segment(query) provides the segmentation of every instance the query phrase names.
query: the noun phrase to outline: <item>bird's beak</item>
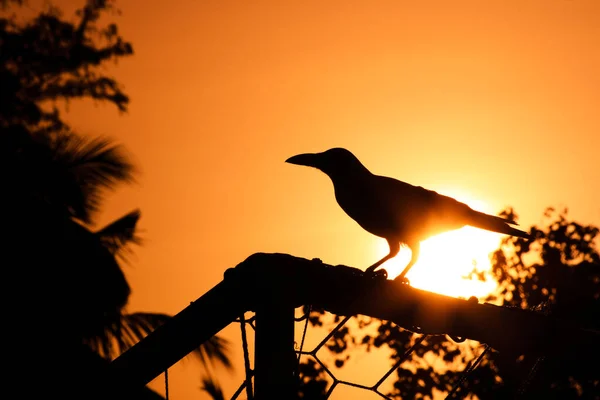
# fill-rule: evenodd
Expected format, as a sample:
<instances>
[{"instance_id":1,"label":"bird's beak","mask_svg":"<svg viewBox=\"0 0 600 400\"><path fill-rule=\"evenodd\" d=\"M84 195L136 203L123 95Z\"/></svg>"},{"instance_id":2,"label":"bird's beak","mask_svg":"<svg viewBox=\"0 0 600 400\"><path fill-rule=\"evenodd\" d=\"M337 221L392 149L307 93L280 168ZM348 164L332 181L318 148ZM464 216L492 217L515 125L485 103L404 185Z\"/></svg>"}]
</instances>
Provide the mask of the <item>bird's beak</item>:
<instances>
[{"instance_id":1,"label":"bird's beak","mask_svg":"<svg viewBox=\"0 0 600 400\"><path fill-rule=\"evenodd\" d=\"M306 154L301 154L293 156L287 159L286 162L291 164L307 166L313 167L317 168L318 154L308 153L304 153Z\"/></svg>"}]
</instances>

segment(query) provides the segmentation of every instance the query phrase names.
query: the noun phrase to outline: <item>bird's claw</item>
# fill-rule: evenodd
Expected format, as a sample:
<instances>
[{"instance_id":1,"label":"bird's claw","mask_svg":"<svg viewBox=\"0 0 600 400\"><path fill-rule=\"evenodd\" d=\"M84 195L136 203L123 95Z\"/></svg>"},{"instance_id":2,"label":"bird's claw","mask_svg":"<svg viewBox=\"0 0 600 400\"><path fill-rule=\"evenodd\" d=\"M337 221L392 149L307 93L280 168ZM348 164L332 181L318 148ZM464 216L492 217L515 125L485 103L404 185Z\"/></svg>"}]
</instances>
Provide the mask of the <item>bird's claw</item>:
<instances>
[{"instance_id":1,"label":"bird's claw","mask_svg":"<svg viewBox=\"0 0 600 400\"><path fill-rule=\"evenodd\" d=\"M367 269L364 274L367 277L372 279L377 278L387 279L388 275L387 271L385 269L381 269L377 270L376 271Z\"/></svg>"}]
</instances>

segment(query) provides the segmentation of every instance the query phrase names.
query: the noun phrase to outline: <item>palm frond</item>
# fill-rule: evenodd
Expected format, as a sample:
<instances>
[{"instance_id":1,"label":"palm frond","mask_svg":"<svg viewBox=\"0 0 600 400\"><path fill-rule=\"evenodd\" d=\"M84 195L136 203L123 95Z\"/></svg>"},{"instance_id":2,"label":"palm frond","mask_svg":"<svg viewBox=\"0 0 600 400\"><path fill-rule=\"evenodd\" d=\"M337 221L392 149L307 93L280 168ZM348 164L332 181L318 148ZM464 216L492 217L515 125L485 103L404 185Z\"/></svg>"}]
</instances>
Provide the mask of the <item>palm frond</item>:
<instances>
[{"instance_id":1,"label":"palm frond","mask_svg":"<svg viewBox=\"0 0 600 400\"><path fill-rule=\"evenodd\" d=\"M122 147L114 144L109 139L79 137L66 128L49 134L37 133L31 134L22 129L10 127L2 130L2 157L3 177L11 195L34 199L40 203L51 206L58 212L63 212L87 224L91 224L93 215L99 208L107 190L114 189L117 184L132 182L134 178L135 168L128 159Z\"/></svg>"},{"instance_id":2,"label":"palm frond","mask_svg":"<svg viewBox=\"0 0 600 400\"><path fill-rule=\"evenodd\" d=\"M159 313L133 313L131 314L121 314L120 320L104 326L104 331L94 336L85 339L85 343L97 353L108 359L112 359L127 350L172 317L168 315Z\"/></svg>"},{"instance_id":3,"label":"palm frond","mask_svg":"<svg viewBox=\"0 0 600 400\"><path fill-rule=\"evenodd\" d=\"M209 376L206 376L201 379L202 385L201 383L200 389L205 392L214 400L224 400L224 395L222 389L219 384L216 380Z\"/></svg>"},{"instance_id":4,"label":"palm frond","mask_svg":"<svg viewBox=\"0 0 600 400\"><path fill-rule=\"evenodd\" d=\"M107 358L112 358L127 350L160 326L173 317L166 314L158 313L140 313L126 314L122 315L121 321L105 328L104 334L98 336L85 341L90 347ZM229 341L219 336L213 336L208 340L192 352L199 360L205 370L207 370L216 363L220 365L229 371L233 371L233 366L229 356Z\"/></svg>"},{"instance_id":5,"label":"palm frond","mask_svg":"<svg viewBox=\"0 0 600 400\"><path fill-rule=\"evenodd\" d=\"M136 209L113 222L96 231L95 233L105 247L114 255L118 255L124 258L124 250L127 250L130 244L135 244L139 245L143 242L136 232L136 227L142 212Z\"/></svg>"},{"instance_id":6,"label":"palm frond","mask_svg":"<svg viewBox=\"0 0 600 400\"><path fill-rule=\"evenodd\" d=\"M118 344L123 352L151 332L169 320L171 316L165 314L155 313L135 313L124 316L122 324L124 333L121 338L122 342ZM199 346L193 353L199 360L205 369L217 363L229 371L233 370L233 366L229 356L229 341L225 339L215 335Z\"/></svg>"},{"instance_id":7,"label":"palm frond","mask_svg":"<svg viewBox=\"0 0 600 400\"><path fill-rule=\"evenodd\" d=\"M230 345L229 341L219 336L215 335L194 350L193 354L197 356L202 365L206 368L217 363L229 371L233 371L233 366L229 357L229 349Z\"/></svg>"},{"instance_id":8,"label":"palm frond","mask_svg":"<svg viewBox=\"0 0 600 400\"><path fill-rule=\"evenodd\" d=\"M119 346L121 351L125 351L171 318L169 315L160 313L138 313L127 314L123 316L122 323L123 335L116 338L120 341Z\"/></svg>"},{"instance_id":9,"label":"palm frond","mask_svg":"<svg viewBox=\"0 0 600 400\"><path fill-rule=\"evenodd\" d=\"M84 138L66 132L53 138L49 143L51 147L54 162L63 172L65 179L71 188L68 192L72 194L71 201L71 207L75 217L87 223L91 223L92 214L98 210L103 199L104 192L113 188L120 183L128 183L133 181L135 169L133 165L126 156L122 147L114 144L110 140L103 138Z\"/></svg>"}]
</instances>

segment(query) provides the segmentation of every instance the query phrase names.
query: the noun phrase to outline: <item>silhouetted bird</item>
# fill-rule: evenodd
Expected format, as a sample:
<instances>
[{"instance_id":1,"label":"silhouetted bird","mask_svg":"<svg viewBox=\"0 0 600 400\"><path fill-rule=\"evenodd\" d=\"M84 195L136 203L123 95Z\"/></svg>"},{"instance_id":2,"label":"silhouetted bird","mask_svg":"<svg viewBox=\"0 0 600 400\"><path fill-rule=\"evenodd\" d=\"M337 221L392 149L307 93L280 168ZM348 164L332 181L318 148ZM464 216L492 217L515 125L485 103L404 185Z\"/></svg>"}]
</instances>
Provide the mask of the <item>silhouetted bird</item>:
<instances>
[{"instance_id":1,"label":"silhouetted bird","mask_svg":"<svg viewBox=\"0 0 600 400\"><path fill-rule=\"evenodd\" d=\"M321 153L296 155L286 160L287 163L317 168L329 176L333 183L336 199L341 208L363 228L372 234L386 239L389 245L389 254L368 268L366 272L372 272L383 263L397 255L401 244L408 246L412 252L411 259L403 271L396 279L404 280L406 274L419 257L420 242L432 236L468 225L487 230L530 239L529 234L514 228L508 224L517 225L514 221L476 211L467 205L447 196L388 177L373 174L348 150L341 148L333 148Z\"/></svg>"}]
</instances>

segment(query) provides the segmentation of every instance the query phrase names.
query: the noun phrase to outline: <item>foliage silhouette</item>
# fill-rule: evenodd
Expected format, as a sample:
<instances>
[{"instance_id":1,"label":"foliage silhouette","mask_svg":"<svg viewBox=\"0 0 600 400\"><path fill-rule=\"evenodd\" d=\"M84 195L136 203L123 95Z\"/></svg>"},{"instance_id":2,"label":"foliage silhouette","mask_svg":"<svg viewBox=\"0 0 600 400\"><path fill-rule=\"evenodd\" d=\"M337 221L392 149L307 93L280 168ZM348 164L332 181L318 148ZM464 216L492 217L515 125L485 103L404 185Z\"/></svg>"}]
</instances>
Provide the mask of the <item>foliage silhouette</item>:
<instances>
[{"instance_id":1,"label":"foliage silhouette","mask_svg":"<svg viewBox=\"0 0 600 400\"><path fill-rule=\"evenodd\" d=\"M30 20L20 21L14 12L24 2L3 0L0 4L3 13L0 20L0 172L4 185L1 205L6 215L3 226L9 236L2 242L3 254L2 262L12 282L19 285L22 295L11 297L11 339L20 345L14 347L16 369L29 379L38 379L38 385L24 386L24 394L38 386L57 389L65 386L61 379L68 378L74 391L83 388L88 376L107 364L94 361L87 348L108 361L168 320L169 315L154 313L126 314L125 309L131 290L118 260L124 262L131 245L141 243L136 231L140 210L134 210L97 231L92 229L106 194L120 184L133 182L136 171L123 148L107 138L91 138L78 134L63 118L58 102L85 98L112 104L121 112L127 111L129 99L117 81L107 75L102 68L105 64L133 54L132 45L121 37L115 24L100 25L100 16L113 10L113 1L89 0L77 12L77 23L66 22L57 8L49 6ZM197 354L203 366L215 363L231 369L226 340L215 337L199 348ZM66 366L61 371L52 366L58 359L66 360ZM27 365L36 358L36 366Z\"/></svg>"},{"instance_id":2,"label":"foliage silhouette","mask_svg":"<svg viewBox=\"0 0 600 400\"><path fill-rule=\"evenodd\" d=\"M597 226L579 224L569 219L567 210L557 211L549 207L545 213L546 220L544 226L531 226L530 233L536 240L530 241L513 237L504 238L498 249L491 254L492 269L489 277L473 272L472 279L496 279L499 284L498 292L486 299L506 306L530 309L560 317L568 323L600 331L600 257L597 246L600 235ZM503 354L493 351L486 353L480 365L461 381L463 368L455 368L473 361L483 350L483 345L470 341L458 344L442 336L430 336L415 349L411 359L400 366L390 396L405 398L433 398L435 392L450 393L456 384L460 382L455 393L459 398L474 396L484 399L527 398L569 399L573 398L600 399L600 367L592 360L580 360L571 363L557 358L550 354L537 360L521 354ZM409 349L417 336L389 322L358 317L359 327L376 323L377 334L359 336L360 332L343 331L329 343L328 349L336 358L335 364L342 367L350 355L349 348L358 344L368 351L374 348L387 348L391 353L393 362ZM301 396L308 392L309 385L321 384L320 397L324 394L326 379L313 364L303 364L300 391ZM317 311L308 319L313 326L322 326L325 322L324 313ZM517 216L511 208L500 214L507 218L516 220ZM442 368L429 360L432 355L442 364Z\"/></svg>"},{"instance_id":3,"label":"foliage silhouette","mask_svg":"<svg viewBox=\"0 0 600 400\"><path fill-rule=\"evenodd\" d=\"M326 374L322 367L312 358L308 358L306 361L301 363L299 367L299 376L300 380L299 385L299 398L312 400L325 399L328 383Z\"/></svg>"},{"instance_id":4,"label":"foliage silhouette","mask_svg":"<svg viewBox=\"0 0 600 400\"><path fill-rule=\"evenodd\" d=\"M214 400L225 400L225 398L221 388L217 385L215 385L215 381L208 377L203 377L202 382L200 389L206 393Z\"/></svg>"}]
</instances>

